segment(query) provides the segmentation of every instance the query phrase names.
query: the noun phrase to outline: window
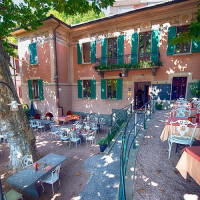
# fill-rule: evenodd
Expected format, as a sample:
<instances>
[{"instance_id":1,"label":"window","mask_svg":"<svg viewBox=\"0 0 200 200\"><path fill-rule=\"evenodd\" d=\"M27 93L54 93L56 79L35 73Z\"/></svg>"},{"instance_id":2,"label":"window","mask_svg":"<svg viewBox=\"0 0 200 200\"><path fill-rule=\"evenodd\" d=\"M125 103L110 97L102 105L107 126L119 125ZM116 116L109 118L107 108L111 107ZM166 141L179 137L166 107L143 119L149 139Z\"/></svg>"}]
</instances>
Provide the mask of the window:
<instances>
[{"instance_id":1,"label":"window","mask_svg":"<svg viewBox=\"0 0 200 200\"><path fill-rule=\"evenodd\" d=\"M91 81L89 80L83 80L83 97L91 97Z\"/></svg>"},{"instance_id":2,"label":"window","mask_svg":"<svg viewBox=\"0 0 200 200\"><path fill-rule=\"evenodd\" d=\"M90 57L91 55L90 54L91 46L90 42L86 42L88 43L84 43L82 44L83 52L83 63L90 63L91 61Z\"/></svg>"},{"instance_id":3,"label":"window","mask_svg":"<svg viewBox=\"0 0 200 200\"><path fill-rule=\"evenodd\" d=\"M176 44L175 47L175 52L176 54L185 53L190 53L190 50L191 42L185 42L187 43ZM189 26L179 26L181 27L176 27L176 36L178 36L182 33L184 32L188 32L189 30Z\"/></svg>"},{"instance_id":4,"label":"window","mask_svg":"<svg viewBox=\"0 0 200 200\"><path fill-rule=\"evenodd\" d=\"M39 99L39 91L38 84L38 80L32 80L32 89L33 99Z\"/></svg>"},{"instance_id":5,"label":"window","mask_svg":"<svg viewBox=\"0 0 200 200\"><path fill-rule=\"evenodd\" d=\"M39 80L28 80L28 84L29 96L30 100L34 99L37 100L41 100L45 99L43 97L43 83L42 79L37 79Z\"/></svg>"},{"instance_id":6,"label":"window","mask_svg":"<svg viewBox=\"0 0 200 200\"><path fill-rule=\"evenodd\" d=\"M175 100L181 97L185 98L186 92L187 81L187 77L173 77L172 86L172 98L170 99Z\"/></svg>"},{"instance_id":7,"label":"window","mask_svg":"<svg viewBox=\"0 0 200 200\"><path fill-rule=\"evenodd\" d=\"M109 79L111 80L107 80L107 98L117 98L117 80L115 79Z\"/></svg>"},{"instance_id":8,"label":"window","mask_svg":"<svg viewBox=\"0 0 200 200\"><path fill-rule=\"evenodd\" d=\"M108 38L108 54L107 65L112 64L117 64L117 38Z\"/></svg>"},{"instance_id":9,"label":"window","mask_svg":"<svg viewBox=\"0 0 200 200\"><path fill-rule=\"evenodd\" d=\"M139 36L139 51L138 60L141 61L148 61L150 60L151 52L151 32L143 32L145 33L140 33Z\"/></svg>"}]
</instances>

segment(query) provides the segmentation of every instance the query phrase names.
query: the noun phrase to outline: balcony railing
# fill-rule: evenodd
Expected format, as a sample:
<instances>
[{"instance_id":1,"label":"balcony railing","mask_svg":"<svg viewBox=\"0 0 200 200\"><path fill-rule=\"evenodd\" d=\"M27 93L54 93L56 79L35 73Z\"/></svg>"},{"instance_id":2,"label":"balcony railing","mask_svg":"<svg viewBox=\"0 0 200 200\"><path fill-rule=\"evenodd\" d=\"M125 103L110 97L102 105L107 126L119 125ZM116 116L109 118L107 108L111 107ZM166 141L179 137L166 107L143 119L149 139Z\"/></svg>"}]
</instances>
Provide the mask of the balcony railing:
<instances>
[{"instance_id":1,"label":"balcony railing","mask_svg":"<svg viewBox=\"0 0 200 200\"><path fill-rule=\"evenodd\" d=\"M107 57L97 58L96 61L95 69L103 79L104 75L104 72L109 71L122 71L125 76L128 76L128 72L129 70L144 69L152 69L152 73L154 77L155 76L157 68L163 64L159 61L157 61L159 57L158 53L154 53L153 52L146 54L147 53L135 55L127 54L123 56L109 57ZM150 60L150 57L153 61L154 59L154 62Z\"/></svg>"}]
</instances>

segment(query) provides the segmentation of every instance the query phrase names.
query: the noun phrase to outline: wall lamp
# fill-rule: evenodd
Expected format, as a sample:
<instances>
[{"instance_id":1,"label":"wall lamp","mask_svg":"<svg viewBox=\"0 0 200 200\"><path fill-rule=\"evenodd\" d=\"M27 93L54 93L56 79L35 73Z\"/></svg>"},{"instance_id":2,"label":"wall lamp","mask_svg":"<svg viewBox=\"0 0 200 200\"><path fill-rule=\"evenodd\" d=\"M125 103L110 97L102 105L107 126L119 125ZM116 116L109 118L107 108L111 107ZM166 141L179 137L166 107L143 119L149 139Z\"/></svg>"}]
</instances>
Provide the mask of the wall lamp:
<instances>
[{"instance_id":1,"label":"wall lamp","mask_svg":"<svg viewBox=\"0 0 200 200\"><path fill-rule=\"evenodd\" d=\"M10 104L6 104L10 106L10 110L13 111L18 111L19 110L18 106L22 104L16 103L18 102L14 100L14 102L13 100ZM0 81L0 84L2 84L6 86L8 87L6 88L9 88L12 93L14 99L15 95L11 87L6 83L2 81Z\"/></svg>"}]
</instances>

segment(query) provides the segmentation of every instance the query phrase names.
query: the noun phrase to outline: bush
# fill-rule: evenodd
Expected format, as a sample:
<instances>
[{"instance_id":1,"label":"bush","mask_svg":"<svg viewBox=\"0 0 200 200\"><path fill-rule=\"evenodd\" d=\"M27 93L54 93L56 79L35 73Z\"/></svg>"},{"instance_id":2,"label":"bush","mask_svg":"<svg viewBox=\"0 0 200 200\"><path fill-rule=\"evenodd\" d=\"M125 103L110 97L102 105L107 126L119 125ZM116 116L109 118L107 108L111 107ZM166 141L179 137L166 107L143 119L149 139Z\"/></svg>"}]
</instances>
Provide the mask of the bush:
<instances>
[{"instance_id":1,"label":"bush","mask_svg":"<svg viewBox=\"0 0 200 200\"><path fill-rule=\"evenodd\" d=\"M163 104L161 103L156 103L156 109L158 110L162 110L162 108Z\"/></svg>"},{"instance_id":2,"label":"bush","mask_svg":"<svg viewBox=\"0 0 200 200\"><path fill-rule=\"evenodd\" d=\"M198 82L191 85L190 86L191 94L195 97L199 98L200 96L200 80L198 80Z\"/></svg>"},{"instance_id":3,"label":"bush","mask_svg":"<svg viewBox=\"0 0 200 200\"><path fill-rule=\"evenodd\" d=\"M97 142L98 145L108 145L108 139L106 138L100 138Z\"/></svg>"}]
</instances>

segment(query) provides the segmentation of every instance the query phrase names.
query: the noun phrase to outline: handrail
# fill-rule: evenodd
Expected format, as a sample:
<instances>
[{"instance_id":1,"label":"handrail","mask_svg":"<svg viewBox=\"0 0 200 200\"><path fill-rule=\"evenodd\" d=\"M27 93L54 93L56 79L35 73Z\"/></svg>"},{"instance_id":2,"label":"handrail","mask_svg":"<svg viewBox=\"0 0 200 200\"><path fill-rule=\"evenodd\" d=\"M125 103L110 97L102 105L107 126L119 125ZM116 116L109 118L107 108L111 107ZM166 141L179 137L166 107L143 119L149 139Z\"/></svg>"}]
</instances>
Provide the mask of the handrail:
<instances>
[{"instance_id":1,"label":"handrail","mask_svg":"<svg viewBox=\"0 0 200 200\"><path fill-rule=\"evenodd\" d=\"M120 183L118 195L118 199L121 200L126 200L126 187L125 178L127 169L127 165L130 152L132 146L134 149L135 140L142 127L145 129L146 129L146 121L149 119L147 118L151 119L151 114L155 112L155 107L154 100L150 100L150 101L144 104L140 109L144 109L144 111L140 111L139 113L136 109L127 119L126 122L124 129L122 133L122 141L120 157ZM143 121L141 121L142 117L139 118L139 121L137 117L138 114L143 115L144 118ZM133 118L134 122L132 124L131 121ZM131 136L134 131L134 133L131 139Z\"/></svg>"}]
</instances>

